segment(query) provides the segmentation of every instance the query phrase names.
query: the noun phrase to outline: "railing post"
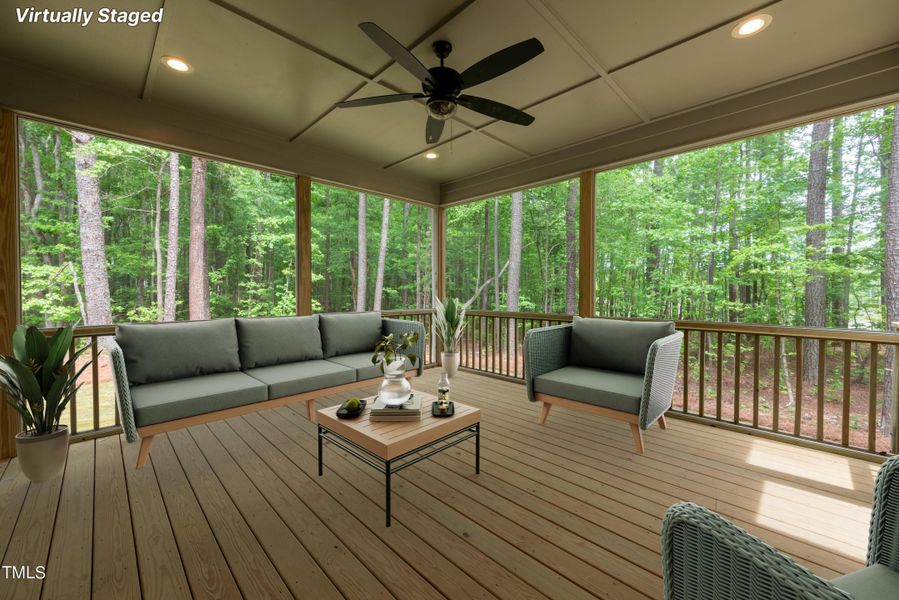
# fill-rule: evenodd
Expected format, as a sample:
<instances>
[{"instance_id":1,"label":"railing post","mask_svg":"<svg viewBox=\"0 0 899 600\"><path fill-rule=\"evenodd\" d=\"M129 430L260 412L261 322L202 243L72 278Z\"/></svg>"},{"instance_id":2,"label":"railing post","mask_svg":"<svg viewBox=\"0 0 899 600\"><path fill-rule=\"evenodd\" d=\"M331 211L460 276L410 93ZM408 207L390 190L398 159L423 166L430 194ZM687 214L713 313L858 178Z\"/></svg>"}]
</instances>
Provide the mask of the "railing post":
<instances>
[{"instance_id":1,"label":"railing post","mask_svg":"<svg viewBox=\"0 0 899 600\"><path fill-rule=\"evenodd\" d=\"M295 179L295 216L296 238L296 314L301 315L312 315L312 266L311 259L312 247L311 180L309 176L298 175Z\"/></svg>"},{"instance_id":2,"label":"railing post","mask_svg":"<svg viewBox=\"0 0 899 600\"><path fill-rule=\"evenodd\" d=\"M11 111L1 110L0 115L0 354L11 354L11 336L20 321L18 223L16 139L16 117ZM0 392L0 457L13 457L16 453L14 440L20 424L20 418L7 403L4 392Z\"/></svg>"},{"instance_id":3,"label":"railing post","mask_svg":"<svg viewBox=\"0 0 899 600\"><path fill-rule=\"evenodd\" d=\"M578 268L578 314L583 317L593 317L595 312L595 181L596 177L594 171L586 171L579 174L579 209Z\"/></svg>"}]
</instances>

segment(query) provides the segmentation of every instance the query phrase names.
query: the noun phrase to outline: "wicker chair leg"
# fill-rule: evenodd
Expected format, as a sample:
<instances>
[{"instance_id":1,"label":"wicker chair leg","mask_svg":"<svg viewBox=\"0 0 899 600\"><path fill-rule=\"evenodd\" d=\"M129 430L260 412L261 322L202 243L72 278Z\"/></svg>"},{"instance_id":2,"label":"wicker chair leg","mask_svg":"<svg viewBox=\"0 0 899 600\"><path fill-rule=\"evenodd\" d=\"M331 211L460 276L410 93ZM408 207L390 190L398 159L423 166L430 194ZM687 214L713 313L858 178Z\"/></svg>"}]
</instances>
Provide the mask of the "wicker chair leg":
<instances>
[{"instance_id":1,"label":"wicker chair leg","mask_svg":"<svg viewBox=\"0 0 899 600\"><path fill-rule=\"evenodd\" d=\"M659 417L658 422L660 429L664 430L667 429L667 424L664 415L663 415Z\"/></svg>"},{"instance_id":2,"label":"wicker chair leg","mask_svg":"<svg viewBox=\"0 0 899 600\"><path fill-rule=\"evenodd\" d=\"M538 420L539 425L545 424L547 418L552 407L552 404L547 402L543 402L540 416Z\"/></svg>"},{"instance_id":3,"label":"wicker chair leg","mask_svg":"<svg viewBox=\"0 0 899 600\"><path fill-rule=\"evenodd\" d=\"M316 421L316 405L314 399L307 400L307 417L310 422L315 423Z\"/></svg>"},{"instance_id":4,"label":"wicker chair leg","mask_svg":"<svg viewBox=\"0 0 899 600\"><path fill-rule=\"evenodd\" d=\"M634 439L636 451L640 454L644 454L644 444L643 439L642 432L638 424L634 423L631 423L630 426L632 434Z\"/></svg>"}]
</instances>

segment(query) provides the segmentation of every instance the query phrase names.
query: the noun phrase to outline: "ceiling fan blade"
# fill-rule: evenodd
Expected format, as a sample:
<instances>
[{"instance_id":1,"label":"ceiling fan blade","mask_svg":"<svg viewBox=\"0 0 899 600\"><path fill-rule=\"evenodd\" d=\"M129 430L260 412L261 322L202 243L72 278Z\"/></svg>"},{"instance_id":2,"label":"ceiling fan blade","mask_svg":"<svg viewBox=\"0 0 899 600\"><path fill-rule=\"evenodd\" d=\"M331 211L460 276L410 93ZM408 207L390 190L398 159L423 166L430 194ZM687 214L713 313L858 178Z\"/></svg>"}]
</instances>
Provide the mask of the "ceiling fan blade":
<instances>
[{"instance_id":1,"label":"ceiling fan blade","mask_svg":"<svg viewBox=\"0 0 899 600\"><path fill-rule=\"evenodd\" d=\"M428 70L417 58L395 39L373 22L365 22L358 25L364 32L385 52L394 60L418 79L424 81L430 78L430 74Z\"/></svg>"},{"instance_id":2,"label":"ceiling fan blade","mask_svg":"<svg viewBox=\"0 0 899 600\"><path fill-rule=\"evenodd\" d=\"M532 115L499 102L479 97L467 95L460 95L457 100L458 104L462 106L491 117L501 120L525 126L530 125L535 119Z\"/></svg>"},{"instance_id":3,"label":"ceiling fan blade","mask_svg":"<svg viewBox=\"0 0 899 600\"><path fill-rule=\"evenodd\" d=\"M437 143L441 136L446 121L433 118L429 115L426 126L426 142L429 144Z\"/></svg>"},{"instance_id":4,"label":"ceiling fan blade","mask_svg":"<svg viewBox=\"0 0 899 600\"><path fill-rule=\"evenodd\" d=\"M350 100L338 103L334 106L341 108L345 108L377 105L415 99L425 97L425 94L415 93L403 93L401 94L396 94L368 97Z\"/></svg>"},{"instance_id":5,"label":"ceiling fan blade","mask_svg":"<svg viewBox=\"0 0 899 600\"><path fill-rule=\"evenodd\" d=\"M461 73L461 78L463 82L462 89L469 88L506 73L524 64L544 51L544 47L537 38L531 38L503 49L479 61Z\"/></svg>"}]
</instances>

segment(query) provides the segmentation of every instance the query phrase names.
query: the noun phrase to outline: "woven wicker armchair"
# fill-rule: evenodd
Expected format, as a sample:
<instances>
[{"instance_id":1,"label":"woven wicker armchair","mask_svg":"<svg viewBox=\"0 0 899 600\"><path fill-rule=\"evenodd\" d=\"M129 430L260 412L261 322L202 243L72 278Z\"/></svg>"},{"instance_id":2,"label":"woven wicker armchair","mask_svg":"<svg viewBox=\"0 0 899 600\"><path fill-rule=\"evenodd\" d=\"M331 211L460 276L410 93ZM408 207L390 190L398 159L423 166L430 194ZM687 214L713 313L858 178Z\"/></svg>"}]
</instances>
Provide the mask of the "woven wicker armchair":
<instances>
[{"instance_id":1,"label":"woven wicker armchair","mask_svg":"<svg viewBox=\"0 0 899 600\"><path fill-rule=\"evenodd\" d=\"M825 580L781 554L777 550L707 509L690 503L677 504L668 509L662 525L662 557L665 600L899 600L899 468L899 455L884 462L877 479L870 526L867 564L865 568L830 581Z\"/></svg>"},{"instance_id":2,"label":"woven wicker armchair","mask_svg":"<svg viewBox=\"0 0 899 600\"><path fill-rule=\"evenodd\" d=\"M543 403L539 423L544 424L553 405L590 412L629 423L637 452L644 453L642 432L656 422L665 429L664 415L671 405L681 350L683 334L674 330L674 324L669 321L631 321L574 317L573 324L533 329L527 332L524 339L525 377L529 401Z\"/></svg>"}]
</instances>

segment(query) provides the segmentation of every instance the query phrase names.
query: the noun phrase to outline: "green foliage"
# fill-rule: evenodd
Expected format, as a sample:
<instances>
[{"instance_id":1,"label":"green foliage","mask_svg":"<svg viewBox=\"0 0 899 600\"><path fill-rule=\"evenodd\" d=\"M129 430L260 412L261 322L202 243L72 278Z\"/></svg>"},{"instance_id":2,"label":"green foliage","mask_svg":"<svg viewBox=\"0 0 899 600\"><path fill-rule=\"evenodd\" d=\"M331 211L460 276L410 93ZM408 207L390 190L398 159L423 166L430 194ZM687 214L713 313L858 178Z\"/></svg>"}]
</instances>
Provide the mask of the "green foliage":
<instances>
[{"instance_id":1,"label":"green foliage","mask_svg":"<svg viewBox=\"0 0 899 600\"><path fill-rule=\"evenodd\" d=\"M464 330L467 305L459 306L459 300L450 297L444 305L438 298L434 298L434 322L435 332L441 341L445 352L454 352Z\"/></svg>"},{"instance_id":2,"label":"green foliage","mask_svg":"<svg viewBox=\"0 0 899 600\"><path fill-rule=\"evenodd\" d=\"M417 360L417 356L408 350L419 341L419 334L417 331L401 334L399 341L393 333L383 336L375 345L373 355L371 359L372 364L378 364L383 372L392 364L397 361L403 361L404 357L409 359L414 365Z\"/></svg>"},{"instance_id":3,"label":"green foliage","mask_svg":"<svg viewBox=\"0 0 899 600\"><path fill-rule=\"evenodd\" d=\"M61 415L69 401L77 394L80 384L76 384L78 377L91 363L90 359L76 369L76 363L81 354L91 346L86 346L65 360L66 354L72 344L73 332L71 327L59 328L48 341L44 334L36 327L27 327L19 325L13 335L13 356L0 356L0 384L9 396L7 401L22 417L26 432L36 436L51 433L57 429Z\"/></svg>"}]
</instances>

